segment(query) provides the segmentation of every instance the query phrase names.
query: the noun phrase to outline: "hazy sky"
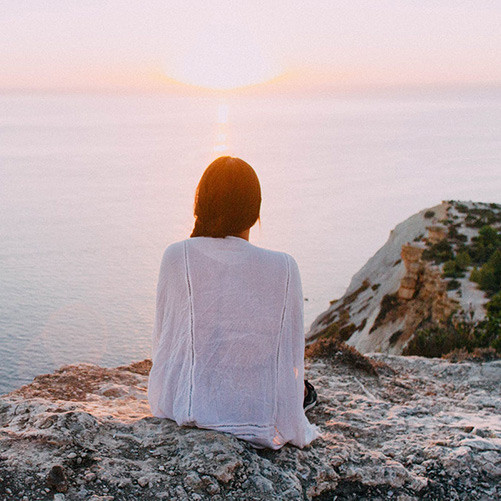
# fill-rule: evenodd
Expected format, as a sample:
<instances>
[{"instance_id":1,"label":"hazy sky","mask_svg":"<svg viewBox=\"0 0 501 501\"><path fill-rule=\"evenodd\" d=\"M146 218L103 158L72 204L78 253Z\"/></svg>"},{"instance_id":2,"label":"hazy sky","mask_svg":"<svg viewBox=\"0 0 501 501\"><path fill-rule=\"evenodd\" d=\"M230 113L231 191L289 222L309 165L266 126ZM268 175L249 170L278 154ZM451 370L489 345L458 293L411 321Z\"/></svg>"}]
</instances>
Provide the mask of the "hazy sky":
<instances>
[{"instance_id":1,"label":"hazy sky","mask_svg":"<svg viewBox=\"0 0 501 501\"><path fill-rule=\"evenodd\" d=\"M501 84L501 0L362 0L294 1L146 0L140 1L118 0L0 0L0 88L156 88L164 86L163 76L196 83L212 69L220 73L225 68L236 73L246 71L261 79L285 73L290 86L324 86L342 87L374 85L467 84Z\"/></svg>"}]
</instances>

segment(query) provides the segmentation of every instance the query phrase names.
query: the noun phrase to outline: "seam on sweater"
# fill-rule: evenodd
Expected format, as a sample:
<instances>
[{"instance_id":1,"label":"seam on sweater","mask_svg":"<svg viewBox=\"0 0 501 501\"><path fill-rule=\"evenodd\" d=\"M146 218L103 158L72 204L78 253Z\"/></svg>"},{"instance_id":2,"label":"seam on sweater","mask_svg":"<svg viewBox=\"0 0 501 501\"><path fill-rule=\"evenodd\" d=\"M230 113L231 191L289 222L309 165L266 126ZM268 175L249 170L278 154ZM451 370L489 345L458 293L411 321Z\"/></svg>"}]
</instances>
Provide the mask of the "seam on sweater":
<instances>
[{"instance_id":1,"label":"seam on sweater","mask_svg":"<svg viewBox=\"0 0 501 501\"><path fill-rule=\"evenodd\" d=\"M187 247L187 243L185 240L184 245L184 252L186 272L186 277L188 290L190 309L190 327L191 349L191 357L190 380L189 398L188 413L188 418L190 418L192 414L192 398L193 384L194 362L194 328L193 305L192 289L191 286L189 268L188 262Z\"/></svg>"},{"instance_id":2,"label":"seam on sweater","mask_svg":"<svg viewBox=\"0 0 501 501\"><path fill-rule=\"evenodd\" d=\"M276 422L278 410L278 391L279 369L278 365L279 361L280 347L284 326L285 316L286 310L289 291L290 273L290 269L289 260L286 254L285 257L287 274L285 290L284 301L280 325L280 328L278 340L276 358L276 365L275 388L275 405L272 422Z\"/></svg>"},{"instance_id":3,"label":"seam on sweater","mask_svg":"<svg viewBox=\"0 0 501 501\"><path fill-rule=\"evenodd\" d=\"M237 427L246 427L267 428L272 428L272 425L268 425L248 424L208 424L210 425L205 425L203 426L208 426L216 428L227 428L232 427L230 428Z\"/></svg>"}]
</instances>

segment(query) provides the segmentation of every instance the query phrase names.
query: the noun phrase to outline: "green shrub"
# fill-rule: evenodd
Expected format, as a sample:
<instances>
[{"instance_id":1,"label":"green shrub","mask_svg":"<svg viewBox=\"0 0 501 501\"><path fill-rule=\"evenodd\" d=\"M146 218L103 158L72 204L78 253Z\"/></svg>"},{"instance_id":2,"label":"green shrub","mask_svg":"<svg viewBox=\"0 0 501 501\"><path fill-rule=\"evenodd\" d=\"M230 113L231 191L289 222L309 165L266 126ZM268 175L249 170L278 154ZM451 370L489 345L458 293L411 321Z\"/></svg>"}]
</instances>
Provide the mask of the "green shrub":
<instances>
[{"instance_id":1,"label":"green shrub","mask_svg":"<svg viewBox=\"0 0 501 501\"><path fill-rule=\"evenodd\" d=\"M473 208L468 211L467 217L466 215L465 219L466 225L470 227L476 228L480 228L486 225L491 225L501 221L501 214L498 213L490 209L480 208Z\"/></svg>"},{"instance_id":2,"label":"green shrub","mask_svg":"<svg viewBox=\"0 0 501 501\"><path fill-rule=\"evenodd\" d=\"M482 227L479 231L479 239L486 245L491 245L495 247L499 246L500 242L500 237L496 229L488 225Z\"/></svg>"},{"instance_id":3,"label":"green shrub","mask_svg":"<svg viewBox=\"0 0 501 501\"><path fill-rule=\"evenodd\" d=\"M361 331L363 330L367 322L367 318L364 318L360 324L356 327L356 330Z\"/></svg>"},{"instance_id":4,"label":"green shrub","mask_svg":"<svg viewBox=\"0 0 501 501\"><path fill-rule=\"evenodd\" d=\"M460 282L454 279L448 282L447 283L447 290L456 290L460 288L461 284Z\"/></svg>"},{"instance_id":5,"label":"green shrub","mask_svg":"<svg viewBox=\"0 0 501 501\"><path fill-rule=\"evenodd\" d=\"M457 242L462 243L466 242L468 239L467 235L460 233L457 229L456 225L449 226L447 237L449 237L448 238Z\"/></svg>"},{"instance_id":6,"label":"green shrub","mask_svg":"<svg viewBox=\"0 0 501 501\"><path fill-rule=\"evenodd\" d=\"M441 326L436 324L432 324L417 331L404 350L404 355L417 355L427 357L440 357L450 352L455 349L464 348L474 348L468 340L472 337L471 329L456 328L451 323L445 326Z\"/></svg>"},{"instance_id":7,"label":"green shrub","mask_svg":"<svg viewBox=\"0 0 501 501\"><path fill-rule=\"evenodd\" d=\"M435 212L430 210L429 210L425 212L424 217L428 219L429 219L435 216Z\"/></svg>"},{"instance_id":8,"label":"green shrub","mask_svg":"<svg viewBox=\"0 0 501 501\"><path fill-rule=\"evenodd\" d=\"M501 317L501 292L497 292L486 305L486 309L488 314L493 317Z\"/></svg>"},{"instance_id":9,"label":"green shrub","mask_svg":"<svg viewBox=\"0 0 501 501\"><path fill-rule=\"evenodd\" d=\"M417 330L415 334L406 347L403 353L405 355L416 355L428 357L440 357L456 350L464 350L471 352L478 348L492 348L501 354L501 316L489 313L486 319L479 321L473 321L464 314L455 318L451 317L445 325L430 324Z\"/></svg>"},{"instance_id":10,"label":"green shrub","mask_svg":"<svg viewBox=\"0 0 501 501\"><path fill-rule=\"evenodd\" d=\"M472 244L469 248L469 253L473 261L478 265L485 263L498 249L501 249L501 237L497 231L490 226L483 226L479 231L479 236L472 239Z\"/></svg>"},{"instance_id":11,"label":"green shrub","mask_svg":"<svg viewBox=\"0 0 501 501\"><path fill-rule=\"evenodd\" d=\"M441 241L424 250L422 256L423 260L433 261L437 264L451 260L455 257L454 256L451 244L446 240L441 240Z\"/></svg>"},{"instance_id":12,"label":"green shrub","mask_svg":"<svg viewBox=\"0 0 501 501\"><path fill-rule=\"evenodd\" d=\"M489 294L495 295L494 294L501 290L501 250L498 249L493 253L489 259L481 268L472 270L470 276L470 280L478 283L480 288Z\"/></svg>"},{"instance_id":13,"label":"green shrub","mask_svg":"<svg viewBox=\"0 0 501 501\"><path fill-rule=\"evenodd\" d=\"M501 316L488 315L484 321L478 323L478 328L476 335L479 347L491 347L495 349L499 352L501 352Z\"/></svg>"},{"instance_id":14,"label":"green shrub","mask_svg":"<svg viewBox=\"0 0 501 501\"><path fill-rule=\"evenodd\" d=\"M451 239L455 239L458 237L459 233L456 225L452 225L448 227L448 230L447 237Z\"/></svg>"},{"instance_id":15,"label":"green shrub","mask_svg":"<svg viewBox=\"0 0 501 501\"><path fill-rule=\"evenodd\" d=\"M443 268L443 272L442 276L446 278L459 278L464 277L464 273L463 269L459 266L456 260L450 260L446 262L445 261Z\"/></svg>"},{"instance_id":16,"label":"green shrub","mask_svg":"<svg viewBox=\"0 0 501 501\"><path fill-rule=\"evenodd\" d=\"M346 325L339 329L339 331L337 335L337 339L344 342L348 340L355 331L357 328L354 323L349 323L351 324Z\"/></svg>"},{"instance_id":17,"label":"green shrub","mask_svg":"<svg viewBox=\"0 0 501 501\"><path fill-rule=\"evenodd\" d=\"M370 282L368 280L364 280L359 288L357 289L352 293L347 296L343 299L343 305L346 306L350 304L355 301L355 300L358 296L360 294L364 291L370 286Z\"/></svg>"},{"instance_id":18,"label":"green shrub","mask_svg":"<svg viewBox=\"0 0 501 501\"><path fill-rule=\"evenodd\" d=\"M484 255L484 260L488 260L497 249L501 249L501 237L495 229L490 226L483 226L479 231L478 237L475 243L483 251Z\"/></svg>"},{"instance_id":19,"label":"green shrub","mask_svg":"<svg viewBox=\"0 0 501 501\"><path fill-rule=\"evenodd\" d=\"M469 279L470 281L478 283L480 279L480 272L478 268L474 267L471 272L470 275Z\"/></svg>"},{"instance_id":20,"label":"green shrub","mask_svg":"<svg viewBox=\"0 0 501 501\"><path fill-rule=\"evenodd\" d=\"M467 250L464 250L457 253L455 261L456 261L458 267L462 270L466 270L471 264L471 258Z\"/></svg>"},{"instance_id":21,"label":"green shrub","mask_svg":"<svg viewBox=\"0 0 501 501\"><path fill-rule=\"evenodd\" d=\"M369 332L370 334L379 327L384 321L388 313L395 308L399 306L400 302L396 294L386 294L382 299L379 312Z\"/></svg>"},{"instance_id":22,"label":"green shrub","mask_svg":"<svg viewBox=\"0 0 501 501\"><path fill-rule=\"evenodd\" d=\"M396 330L391 336L389 340L389 342L390 346L394 346L398 340L403 334L404 332L401 330Z\"/></svg>"},{"instance_id":23,"label":"green shrub","mask_svg":"<svg viewBox=\"0 0 501 501\"><path fill-rule=\"evenodd\" d=\"M463 250L457 254L455 259L451 260L445 262L443 268L443 277L448 278L460 278L464 277L465 273L464 273L470 264L471 263L471 259L467 251L468 250Z\"/></svg>"}]
</instances>

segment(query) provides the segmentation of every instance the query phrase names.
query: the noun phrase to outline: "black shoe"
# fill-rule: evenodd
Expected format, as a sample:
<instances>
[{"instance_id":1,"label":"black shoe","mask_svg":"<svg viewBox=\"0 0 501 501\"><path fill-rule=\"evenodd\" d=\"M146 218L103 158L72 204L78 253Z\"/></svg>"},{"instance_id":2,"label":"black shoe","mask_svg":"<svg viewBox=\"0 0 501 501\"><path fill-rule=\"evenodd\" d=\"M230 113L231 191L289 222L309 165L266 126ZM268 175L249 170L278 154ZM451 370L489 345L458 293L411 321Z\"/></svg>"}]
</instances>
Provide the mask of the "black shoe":
<instances>
[{"instance_id":1,"label":"black shoe","mask_svg":"<svg viewBox=\"0 0 501 501\"><path fill-rule=\"evenodd\" d=\"M317 394L315 389L312 384L308 381L304 379L304 382L307 392L304 398L303 405L304 410L305 412L309 410L315 406L317 402Z\"/></svg>"}]
</instances>

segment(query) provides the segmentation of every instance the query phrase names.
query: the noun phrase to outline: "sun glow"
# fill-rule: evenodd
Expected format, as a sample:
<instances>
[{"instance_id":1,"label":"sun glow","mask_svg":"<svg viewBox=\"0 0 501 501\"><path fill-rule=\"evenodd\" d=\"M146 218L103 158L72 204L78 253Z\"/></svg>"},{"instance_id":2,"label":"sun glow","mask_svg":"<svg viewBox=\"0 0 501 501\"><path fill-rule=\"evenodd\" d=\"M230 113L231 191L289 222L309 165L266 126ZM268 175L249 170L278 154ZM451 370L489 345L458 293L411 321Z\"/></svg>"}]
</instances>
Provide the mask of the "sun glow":
<instances>
[{"instance_id":1,"label":"sun glow","mask_svg":"<svg viewBox=\"0 0 501 501\"><path fill-rule=\"evenodd\" d=\"M169 76L180 82L201 87L217 90L228 90L253 85L271 80L280 75L281 72L279 66L268 51L264 50L250 32L231 25L218 24L206 29L195 38L182 54L180 54Z\"/></svg>"},{"instance_id":2,"label":"sun glow","mask_svg":"<svg viewBox=\"0 0 501 501\"><path fill-rule=\"evenodd\" d=\"M229 137L228 128L228 118L229 108L226 103L220 103L217 113L216 128L215 141L214 145L213 150L215 157L223 155L228 153L229 148L228 141Z\"/></svg>"}]
</instances>

